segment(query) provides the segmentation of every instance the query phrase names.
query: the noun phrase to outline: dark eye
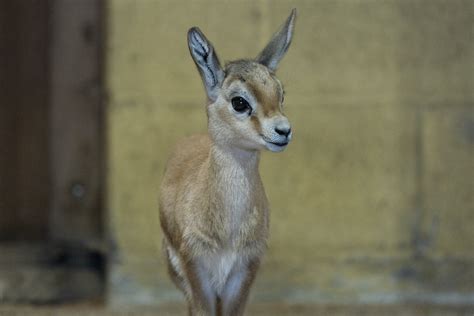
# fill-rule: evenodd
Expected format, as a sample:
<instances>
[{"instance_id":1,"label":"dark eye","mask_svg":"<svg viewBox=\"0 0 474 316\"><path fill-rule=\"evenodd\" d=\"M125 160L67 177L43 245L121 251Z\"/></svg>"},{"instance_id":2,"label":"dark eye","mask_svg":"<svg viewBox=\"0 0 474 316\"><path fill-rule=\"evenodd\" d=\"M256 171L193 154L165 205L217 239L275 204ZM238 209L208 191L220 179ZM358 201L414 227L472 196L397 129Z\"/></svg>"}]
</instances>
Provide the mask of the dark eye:
<instances>
[{"instance_id":1,"label":"dark eye","mask_svg":"<svg viewBox=\"0 0 474 316\"><path fill-rule=\"evenodd\" d=\"M233 97L231 101L233 109L238 112L241 113L242 113L252 109L251 108L249 104L244 98L240 97Z\"/></svg>"}]
</instances>

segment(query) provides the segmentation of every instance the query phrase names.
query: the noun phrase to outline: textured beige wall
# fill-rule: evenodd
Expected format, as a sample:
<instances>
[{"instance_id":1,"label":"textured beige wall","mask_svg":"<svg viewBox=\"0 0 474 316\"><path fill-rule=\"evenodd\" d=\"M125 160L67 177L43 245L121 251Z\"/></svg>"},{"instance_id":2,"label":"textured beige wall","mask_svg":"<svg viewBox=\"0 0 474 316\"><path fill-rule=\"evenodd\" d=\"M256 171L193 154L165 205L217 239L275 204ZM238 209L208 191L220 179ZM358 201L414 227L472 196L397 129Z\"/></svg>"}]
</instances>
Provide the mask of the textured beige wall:
<instances>
[{"instance_id":1,"label":"textured beige wall","mask_svg":"<svg viewBox=\"0 0 474 316\"><path fill-rule=\"evenodd\" d=\"M286 87L286 110L294 129L294 141L283 154L263 154L261 169L272 209L270 247L252 295L255 301L279 299L294 302L323 301L395 301L407 298L441 301L474 301L474 104L473 1L369 1L224 1L108 0L107 80L110 99L108 111L109 165L109 210L111 218L111 231L119 250L111 271L111 298L113 302L149 304L179 300L180 296L167 279L160 253L161 234L158 219L157 194L166 157L176 139L206 129L204 94L199 77L187 50L186 33L189 26L198 25L213 43L222 60L255 56L294 6L299 10L294 41L278 73Z\"/></svg>"}]
</instances>

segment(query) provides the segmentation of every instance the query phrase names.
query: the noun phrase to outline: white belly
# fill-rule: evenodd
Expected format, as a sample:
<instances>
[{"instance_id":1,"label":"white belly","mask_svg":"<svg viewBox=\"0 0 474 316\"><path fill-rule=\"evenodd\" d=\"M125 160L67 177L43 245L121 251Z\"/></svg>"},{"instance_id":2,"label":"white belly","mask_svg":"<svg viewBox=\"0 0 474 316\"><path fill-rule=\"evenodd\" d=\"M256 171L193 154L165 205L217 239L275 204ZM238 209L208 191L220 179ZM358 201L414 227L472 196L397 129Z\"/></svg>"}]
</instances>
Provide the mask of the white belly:
<instances>
[{"instance_id":1,"label":"white belly","mask_svg":"<svg viewBox=\"0 0 474 316\"><path fill-rule=\"evenodd\" d=\"M203 258L202 265L211 287L219 294L222 292L232 270L236 264L240 261L240 257L238 253L234 251L228 250L221 250L221 251Z\"/></svg>"}]
</instances>

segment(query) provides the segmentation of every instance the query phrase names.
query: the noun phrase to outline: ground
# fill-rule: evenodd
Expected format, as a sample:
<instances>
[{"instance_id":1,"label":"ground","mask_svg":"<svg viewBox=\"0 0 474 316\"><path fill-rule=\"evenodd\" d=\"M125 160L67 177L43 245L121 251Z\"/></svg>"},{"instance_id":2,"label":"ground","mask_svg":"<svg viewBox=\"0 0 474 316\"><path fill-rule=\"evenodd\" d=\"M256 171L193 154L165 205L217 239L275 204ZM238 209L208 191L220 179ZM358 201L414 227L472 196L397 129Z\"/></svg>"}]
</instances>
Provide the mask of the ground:
<instances>
[{"instance_id":1,"label":"ground","mask_svg":"<svg viewBox=\"0 0 474 316\"><path fill-rule=\"evenodd\" d=\"M474 316L474 306L444 306L422 305L310 305L261 304L249 306L247 315L263 316L268 315L274 316L307 315L342 316L348 315L353 316ZM129 309L125 308L115 309L107 308L99 304L69 304L71 305L49 306L15 306L11 305L3 306L0 305L0 316L12 315L17 316L23 315L27 316L31 315L40 316L75 315L88 316L107 316L111 315L124 316L140 315L140 316L163 315L186 315L185 309L181 306L168 306L160 308L149 308Z\"/></svg>"}]
</instances>

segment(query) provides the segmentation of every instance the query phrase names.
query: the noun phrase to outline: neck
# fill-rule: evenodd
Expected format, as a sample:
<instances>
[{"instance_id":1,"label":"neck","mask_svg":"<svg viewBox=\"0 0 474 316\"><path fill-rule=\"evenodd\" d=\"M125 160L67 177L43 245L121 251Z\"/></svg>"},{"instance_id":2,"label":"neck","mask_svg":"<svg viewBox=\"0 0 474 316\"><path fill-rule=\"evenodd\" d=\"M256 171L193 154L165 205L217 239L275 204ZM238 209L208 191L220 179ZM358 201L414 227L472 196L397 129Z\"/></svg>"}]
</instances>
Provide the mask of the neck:
<instances>
[{"instance_id":1,"label":"neck","mask_svg":"<svg viewBox=\"0 0 474 316\"><path fill-rule=\"evenodd\" d=\"M248 210L254 198L256 188L261 180L258 171L259 157L260 155L258 151L248 151L233 147L226 147L215 144L211 146L209 173L209 193L217 211L233 214L233 216L239 216L244 210Z\"/></svg>"},{"instance_id":2,"label":"neck","mask_svg":"<svg viewBox=\"0 0 474 316\"><path fill-rule=\"evenodd\" d=\"M210 211L213 213L215 218L225 218L222 222L227 232L239 229L242 218L252 210L260 182L260 177L258 171L259 157L260 155L258 151L248 151L233 147L225 147L221 145L213 144L210 149L209 182L209 195L211 203Z\"/></svg>"},{"instance_id":3,"label":"neck","mask_svg":"<svg viewBox=\"0 0 474 316\"><path fill-rule=\"evenodd\" d=\"M247 176L254 176L258 174L258 167L260 155L259 151L255 150L247 150L236 147L218 144L211 145L210 154L211 172L218 174L222 172L228 173L228 172L245 174Z\"/></svg>"}]
</instances>

